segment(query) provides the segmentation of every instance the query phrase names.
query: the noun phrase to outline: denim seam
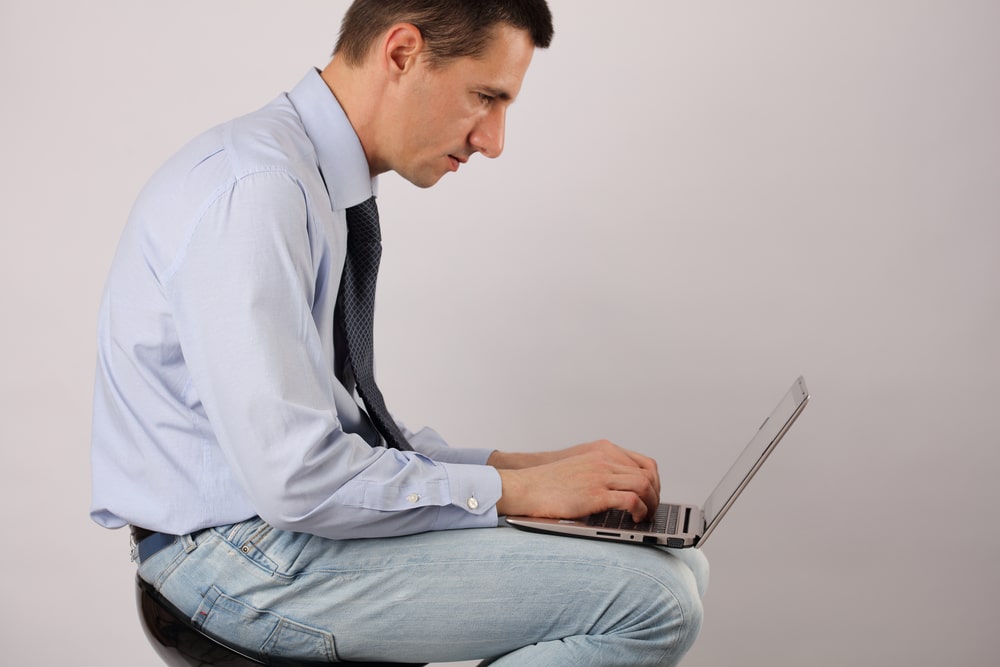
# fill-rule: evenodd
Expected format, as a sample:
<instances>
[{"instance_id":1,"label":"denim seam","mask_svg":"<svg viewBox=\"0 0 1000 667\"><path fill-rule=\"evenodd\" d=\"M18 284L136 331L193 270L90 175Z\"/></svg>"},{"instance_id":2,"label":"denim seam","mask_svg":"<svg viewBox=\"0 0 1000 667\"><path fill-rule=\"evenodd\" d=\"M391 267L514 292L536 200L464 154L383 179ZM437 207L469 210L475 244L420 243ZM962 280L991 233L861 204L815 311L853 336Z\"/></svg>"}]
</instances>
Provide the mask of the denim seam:
<instances>
[{"instance_id":1,"label":"denim seam","mask_svg":"<svg viewBox=\"0 0 1000 667\"><path fill-rule=\"evenodd\" d=\"M197 546L194 540L188 535L178 537L184 548L178 551L168 563L160 572L152 583L154 589L158 591L162 590L163 585L170 576L177 568Z\"/></svg>"}]
</instances>

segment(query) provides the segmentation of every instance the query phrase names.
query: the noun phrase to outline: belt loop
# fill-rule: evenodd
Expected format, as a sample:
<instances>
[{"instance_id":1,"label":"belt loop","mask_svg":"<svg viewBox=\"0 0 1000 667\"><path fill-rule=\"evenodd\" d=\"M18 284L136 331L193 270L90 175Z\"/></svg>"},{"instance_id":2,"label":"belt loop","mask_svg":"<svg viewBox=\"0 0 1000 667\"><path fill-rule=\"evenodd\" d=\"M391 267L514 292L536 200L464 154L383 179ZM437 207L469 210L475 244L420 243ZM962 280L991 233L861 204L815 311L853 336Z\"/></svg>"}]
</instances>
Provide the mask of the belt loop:
<instances>
[{"instance_id":1,"label":"belt loop","mask_svg":"<svg viewBox=\"0 0 1000 667\"><path fill-rule=\"evenodd\" d=\"M197 543L194 537L202 532L198 530L198 532L181 536L179 538L184 548L185 554L189 554L197 548Z\"/></svg>"},{"instance_id":2,"label":"belt loop","mask_svg":"<svg viewBox=\"0 0 1000 667\"><path fill-rule=\"evenodd\" d=\"M130 534L131 560L140 564L160 551L176 542L180 543L184 550L185 554L189 554L198 547L195 538L201 531L191 534L179 536L152 531L131 525Z\"/></svg>"}]
</instances>

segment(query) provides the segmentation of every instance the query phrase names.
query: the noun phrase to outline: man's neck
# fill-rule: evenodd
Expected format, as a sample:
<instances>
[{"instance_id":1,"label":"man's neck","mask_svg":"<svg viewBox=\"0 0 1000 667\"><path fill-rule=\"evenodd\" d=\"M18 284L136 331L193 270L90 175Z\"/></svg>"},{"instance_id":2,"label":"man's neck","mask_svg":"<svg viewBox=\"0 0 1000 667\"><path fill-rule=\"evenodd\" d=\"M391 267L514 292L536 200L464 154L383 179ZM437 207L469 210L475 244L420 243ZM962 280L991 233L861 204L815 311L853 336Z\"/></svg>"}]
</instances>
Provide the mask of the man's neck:
<instances>
[{"instance_id":1,"label":"man's neck","mask_svg":"<svg viewBox=\"0 0 1000 667\"><path fill-rule=\"evenodd\" d=\"M361 143L373 177L388 170L379 165L376 137L378 137L379 115L379 90L377 73L369 71L369 67L347 65L342 58L334 58L321 72L321 76L343 109Z\"/></svg>"}]
</instances>

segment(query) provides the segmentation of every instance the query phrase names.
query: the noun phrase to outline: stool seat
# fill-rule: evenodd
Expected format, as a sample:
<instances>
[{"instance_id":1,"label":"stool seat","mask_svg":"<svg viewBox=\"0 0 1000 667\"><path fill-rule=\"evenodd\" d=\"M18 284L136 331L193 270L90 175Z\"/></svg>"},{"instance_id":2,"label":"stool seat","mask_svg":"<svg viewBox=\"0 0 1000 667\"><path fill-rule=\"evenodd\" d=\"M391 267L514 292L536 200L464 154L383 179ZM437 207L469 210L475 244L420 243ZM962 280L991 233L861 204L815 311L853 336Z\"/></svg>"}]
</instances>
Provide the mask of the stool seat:
<instances>
[{"instance_id":1,"label":"stool seat","mask_svg":"<svg viewBox=\"0 0 1000 667\"><path fill-rule=\"evenodd\" d=\"M141 623L147 638L161 659L171 667L200 667L205 666L248 667L260 665L272 665L286 667L307 667L331 663L305 660L293 660L269 657L239 648L204 632L145 581L137 576L136 598ZM426 663L335 663L343 665L364 665L368 667L423 667Z\"/></svg>"}]
</instances>

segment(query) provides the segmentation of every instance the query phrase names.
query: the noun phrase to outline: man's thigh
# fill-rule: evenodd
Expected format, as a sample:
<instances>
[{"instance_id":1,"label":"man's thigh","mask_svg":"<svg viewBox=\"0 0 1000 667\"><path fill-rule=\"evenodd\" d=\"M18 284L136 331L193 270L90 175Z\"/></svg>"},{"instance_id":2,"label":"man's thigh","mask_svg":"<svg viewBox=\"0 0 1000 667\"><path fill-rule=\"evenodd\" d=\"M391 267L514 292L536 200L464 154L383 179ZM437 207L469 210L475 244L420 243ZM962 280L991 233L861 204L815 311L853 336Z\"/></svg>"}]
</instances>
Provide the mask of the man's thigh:
<instances>
[{"instance_id":1,"label":"man's thigh","mask_svg":"<svg viewBox=\"0 0 1000 667\"><path fill-rule=\"evenodd\" d=\"M578 636L642 631L640 614L679 617L700 615L700 595L706 571L701 553L676 554L653 548L540 535L507 528L435 532L397 538L337 541L275 530L258 519L208 531L186 539L143 564L140 573L159 587L167 597L209 631L246 646L275 655L345 660L458 661L504 654L526 645Z\"/></svg>"}]
</instances>

